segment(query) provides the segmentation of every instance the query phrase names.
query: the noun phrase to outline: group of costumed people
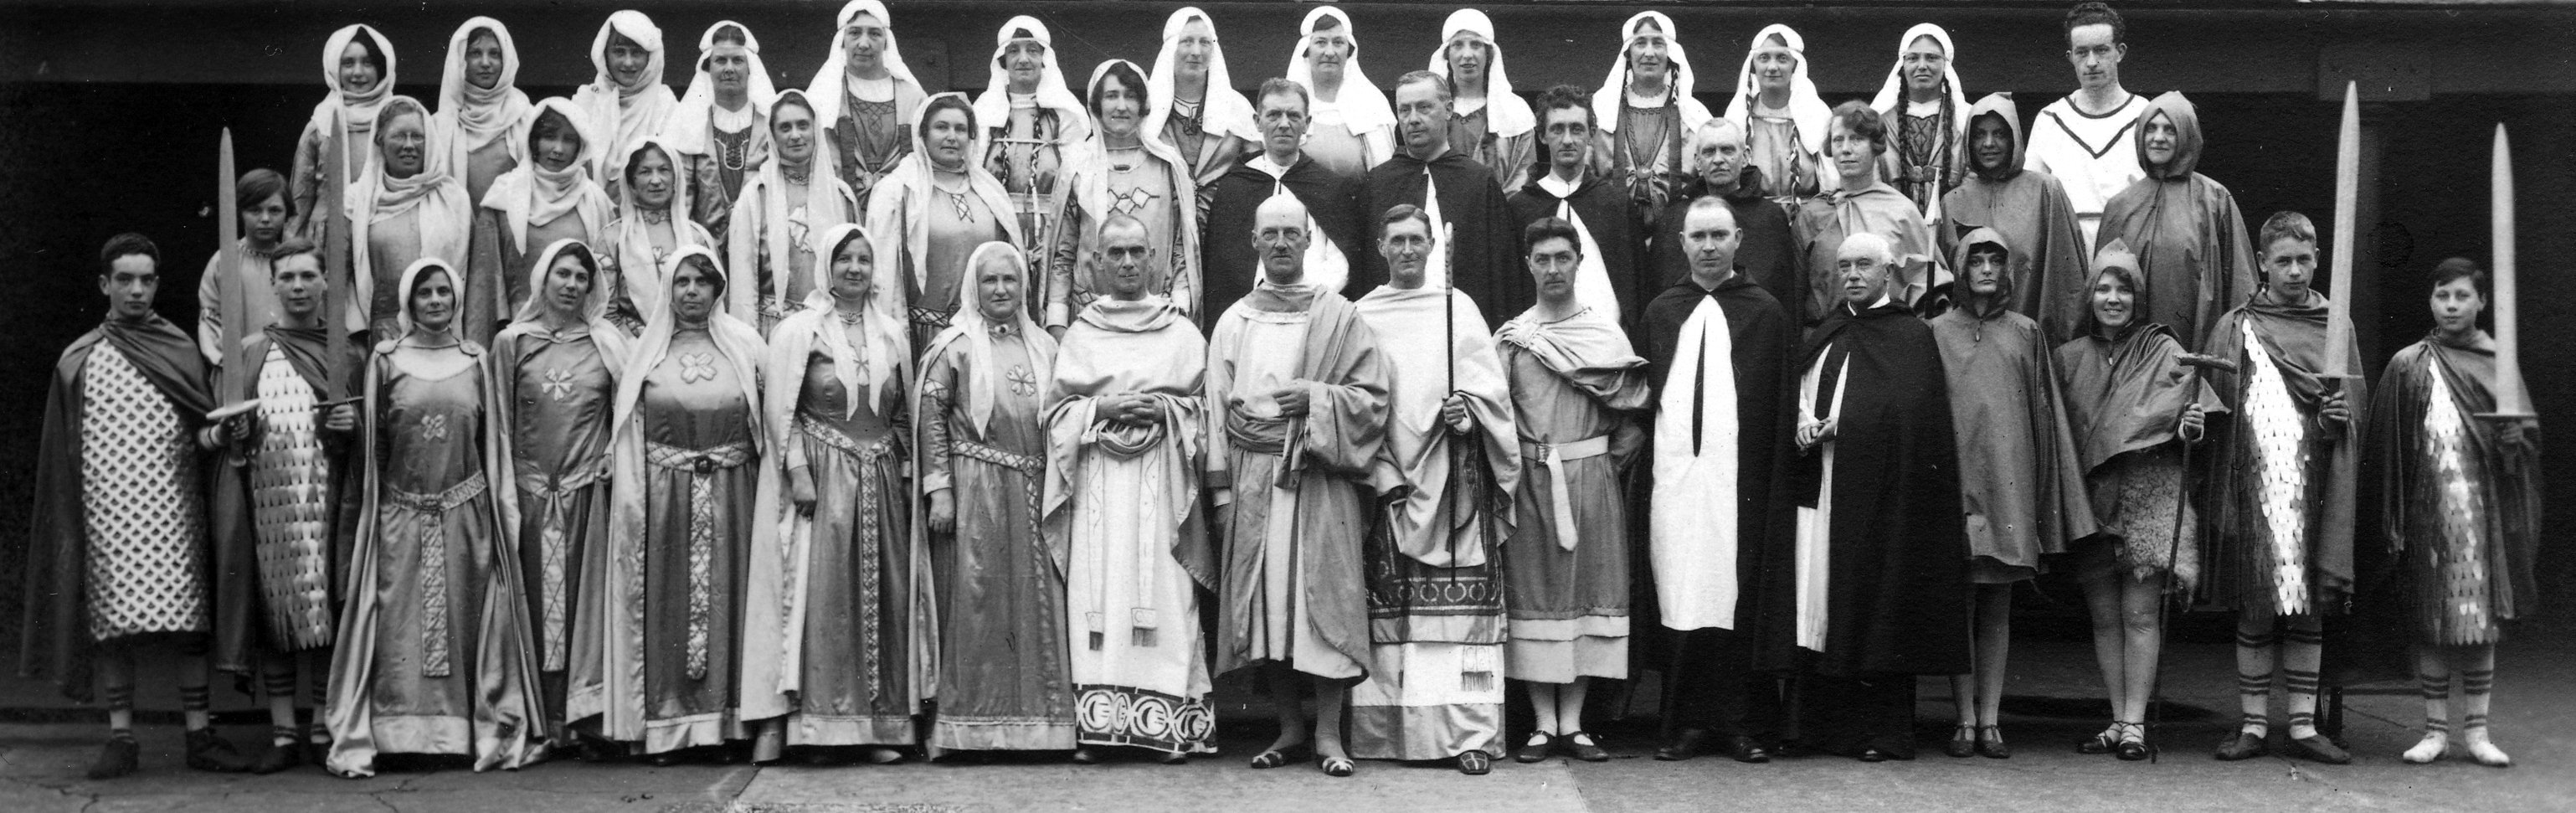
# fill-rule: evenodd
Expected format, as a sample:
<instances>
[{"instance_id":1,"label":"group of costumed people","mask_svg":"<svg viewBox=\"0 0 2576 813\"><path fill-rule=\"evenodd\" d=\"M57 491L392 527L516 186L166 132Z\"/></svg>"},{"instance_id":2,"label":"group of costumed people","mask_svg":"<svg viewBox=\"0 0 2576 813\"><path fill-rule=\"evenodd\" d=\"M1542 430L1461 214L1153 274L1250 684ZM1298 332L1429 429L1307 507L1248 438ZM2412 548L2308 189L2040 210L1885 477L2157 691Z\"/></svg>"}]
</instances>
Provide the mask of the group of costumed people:
<instances>
[{"instance_id":1,"label":"group of costumed people","mask_svg":"<svg viewBox=\"0 0 2576 813\"><path fill-rule=\"evenodd\" d=\"M328 84L287 174L254 169L233 190L243 239L207 263L194 337L151 311L162 252L141 235L118 235L98 258L110 315L56 364L38 473L23 670L109 707L111 735L91 777L134 772L134 653L176 646L191 768L275 772L309 761L357 777L404 759L516 769L555 756L872 763L1035 749L1094 763L1124 746L1172 763L1216 751L1212 677L1250 668L1279 720L1252 768L1304 763L1347 777L1357 758L1441 762L1481 775L1499 758L1608 760L1584 719L1596 683L1668 674L1662 760L1800 752L1910 760L1917 677L1950 677L1959 718L1947 754L2009 757L1998 723L2015 585L2064 567L2083 585L2112 720L2077 750L2143 760L2169 601L2236 611L2242 720L2216 754L2350 760L2315 724L2326 621L2373 616L2407 633L2428 716L2410 763L2448 754L2454 674L2466 753L2505 766L2486 728L2496 641L2535 606L2537 424L2507 415L2482 269L2451 259L2430 277L2436 331L2371 378L2314 279L2319 241L2307 217L2283 211L2250 236L2225 187L2194 172L2204 141L2190 101L2121 89L2126 23L2096 2L2065 19L2079 90L2025 122L2009 95L1967 101L1938 25L1907 31L1878 101L1828 107L1808 80L1801 35L1781 25L1756 34L1722 116L1702 106L1672 19L1634 15L1606 86L1517 96L1484 13L1452 13L1428 68L1373 85L1350 15L1327 6L1306 15L1286 75L1237 92L1209 14L1175 11L1151 68L1113 58L1070 87L1045 24L1023 16L1002 25L983 94L927 93L906 66L882 2L842 8L826 67L806 89L776 90L744 25L708 27L685 94L661 84L667 40L642 13L617 11L592 40L596 79L571 98L526 99L509 29L477 16L451 36L436 109L396 94L390 43L362 24L329 39ZM207 725L211 670L256 685L273 722L269 749L240 752ZM1535 730L1507 740L1505 707L1526 702ZM2287 691L2287 734L2269 737L2275 678ZM2364 499L2389 505L2378 527L2356 525Z\"/></svg>"}]
</instances>

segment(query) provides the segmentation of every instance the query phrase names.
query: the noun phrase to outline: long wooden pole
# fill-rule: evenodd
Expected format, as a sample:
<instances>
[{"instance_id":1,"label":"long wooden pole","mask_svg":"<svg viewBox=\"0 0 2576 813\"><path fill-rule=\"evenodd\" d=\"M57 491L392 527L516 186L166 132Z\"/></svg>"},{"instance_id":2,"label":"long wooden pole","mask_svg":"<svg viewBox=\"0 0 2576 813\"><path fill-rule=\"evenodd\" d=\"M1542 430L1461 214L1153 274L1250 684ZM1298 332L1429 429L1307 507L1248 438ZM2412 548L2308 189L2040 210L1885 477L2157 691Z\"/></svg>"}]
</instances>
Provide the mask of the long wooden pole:
<instances>
[{"instance_id":1,"label":"long wooden pole","mask_svg":"<svg viewBox=\"0 0 2576 813\"><path fill-rule=\"evenodd\" d=\"M2335 215L2330 252L2330 291L2326 376L2334 378L2350 377L2355 371L2349 369L2349 359L2344 349L2352 345L2350 305L2355 295L2353 257L2356 240L2359 157L2359 123L2357 83L2348 82L2340 126L2336 164Z\"/></svg>"},{"instance_id":2,"label":"long wooden pole","mask_svg":"<svg viewBox=\"0 0 2576 813\"><path fill-rule=\"evenodd\" d=\"M325 136L323 187L316 199L318 211L307 213L308 219L321 223L323 269L325 282L322 321L326 338L325 387L324 399L337 402L349 397L354 382L345 381L342 360L348 351L350 329L346 323L349 296L355 289L351 272L350 233L342 221L346 183L346 145L342 128L334 127Z\"/></svg>"},{"instance_id":3,"label":"long wooden pole","mask_svg":"<svg viewBox=\"0 0 2576 813\"><path fill-rule=\"evenodd\" d=\"M2523 419L2535 417L2519 368L2515 229L2511 157L2505 125L2498 123L2494 136L2491 169L2491 239L2496 355L2496 412L2479 416L2500 419Z\"/></svg>"}]
</instances>

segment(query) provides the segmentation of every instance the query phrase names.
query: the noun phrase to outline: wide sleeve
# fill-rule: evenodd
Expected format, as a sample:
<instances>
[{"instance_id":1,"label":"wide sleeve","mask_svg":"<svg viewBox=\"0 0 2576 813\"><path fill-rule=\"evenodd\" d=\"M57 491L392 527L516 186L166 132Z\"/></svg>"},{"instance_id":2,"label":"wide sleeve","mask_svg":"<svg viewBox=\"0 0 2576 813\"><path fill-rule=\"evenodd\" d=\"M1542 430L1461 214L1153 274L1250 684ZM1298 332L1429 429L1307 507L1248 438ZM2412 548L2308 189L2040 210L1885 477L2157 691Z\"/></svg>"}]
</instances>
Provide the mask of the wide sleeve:
<instances>
[{"instance_id":1,"label":"wide sleeve","mask_svg":"<svg viewBox=\"0 0 2576 813\"><path fill-rule=\"evenodd\" d=\"M1095 259L1084 255L1082 236L1094 230L1077 194L1066 194L1062 203L1061 227L1057 229L1053 245L1047 247L1041 325L1046 328L1059 330L1068 327L1074 314L1071 303L1075 280L1083 267ZM1076 177L1070 184L1078 189L1086 179Z\"/></svg>"},{"instance_id":2,"label":"wide sleeve","mask_svg":"<svg viewBox=\"0 0 2576 813\"><path fill-rule=\"evenodd\" d=\"M314 218L321 186L326 180L324 168L320 165L326 151L322 133L309 121L299 135L292 160L292 171L289 177L290 204L294 214L284 234L302 236L318 245L322 240L323 224L329 221Z\"/></svg>"},{"instance_id":3,"label":"wide sleeve","mask_svg":"<svg viewBox=\"0 0 2576 813\"><path fill-rule=\"evenodd\" d=\"M1393 367L1378 349L1375 337L1353 312L1337 341L1343 342L1341 363L1326 373L1326 380L1301 379L1298 383L1308 388L1309 412L1302 422L1304 431L1297 433L1298 455L1308 466L1330 473L1353 477L1365 477L1384 442L1392 389Z\"/></svg>"},{"instance_id":4,"label":"wide sleeve","mask_svg":"<svg viewBox=\"0 0 2576 813\"><path fill-rule=\"evenodd\" d=\"M768 372L763 382L762 412L771 447L780 461L780 471L790 471L808 466L804 445L795 439L794 416L805 379L806 357L811 351L812 330L807 319L792 317L776 326L767 345L766 368ZM862 394L853 392L845 397L858 398Z\"/></svg>"},{"instance_id":5,"label":"wide sleeve","mask_svg":"<svg viewBox=\"0 0 2576 813\"><path fill-rule=\"evenodd\" d=\"M964 395L957 388L962 385L961 353L956 350L953 342L934 343L932 353L924 359L914 412L920 438L920 493L926 495L951 488L953 477L950 467L950 443L955 434L954 420L956 402Z\"/></svg>"},{"instance_id":6,"label":"wide sleeve","mask_svg":"<svg viewBox=\"0 0 2576 813\"><path fill-rule=\"evenodd\" d=\"M1495 154L1499 165L1492 168L1499 187L1507 195L1516 193L1530 181L1529 169L1535 165L1535 148L1537 131L1534 129L1515 136L1496 138Z\"/></svg>"},{"instance_id":7,"label":"wide sleeve","mask_svg":"<svg viewBox=\"0 0 2576 813\"><path fill-rule=\"evenodd\" d=\"M759 193L761 181L756 178L745 181L741 196L734 204L727 224L726 243L726 265L731 279L726 292L726 312L747 325L759 325L759 268L766 250L758 202L765 198Z\"/></svg>"},{"instance_id":8,"label":"wide sleeve","mask_svg":"<svg viewBox=\"0 0 2576 813\"><path fill-rule=\"evenodd\" d=\"M1206 453L1202 472L1205 485L1212 493L1216 505L1225 505L1231 500L1231 477L1229 448L1232 441L1225 424L1230 418L1229 402L1233 386L1233 360L1237 354L1242 327L1240 320L1220 317L1210 335L1206 349L1203 390L1201 394Z\"/></svg>"},{"instance_id":9,"label":"wide sleeve","mask_svg":"<svg viewBox=\"0 0 2576 813\"><path fill-rule=\"evenodd\" d=\"M2091 271L2092 250L2083 241L2081 226L2062 183L2048 175L2032 175L2041 181L2038 185L2040 199L2036 208L2041 245L2027 254L2036 260L2026 314L2040 321L2044 338L2053 345L2072 340L2089 306L2089 291L2093 281Z\"/></svg>"}]
</instances>

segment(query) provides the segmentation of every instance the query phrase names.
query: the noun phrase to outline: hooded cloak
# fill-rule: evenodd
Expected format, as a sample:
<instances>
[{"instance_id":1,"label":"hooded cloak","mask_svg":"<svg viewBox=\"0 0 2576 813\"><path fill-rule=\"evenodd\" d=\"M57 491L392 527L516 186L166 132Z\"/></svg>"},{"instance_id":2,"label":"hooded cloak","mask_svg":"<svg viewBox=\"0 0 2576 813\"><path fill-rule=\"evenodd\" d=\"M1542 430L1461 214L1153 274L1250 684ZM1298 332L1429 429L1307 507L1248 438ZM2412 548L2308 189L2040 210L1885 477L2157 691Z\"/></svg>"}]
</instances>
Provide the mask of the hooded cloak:
<instances>
[{"instance_id":1,"label":"hooded cloak","mask_svg":"<svg viewBox=\"0 0 2576 813\"><path fill-rule=\"evenodd\" d=\"M2033 320L2004 306L2013 300L2011 275L2000 277L2001 289L1991 297L1960 290L1953 309L1930 322L1947 378L1953 424L1958 444L1959 479L1971 575L1981 583L2017 581L2037 575L2043 554L2064 552L2070 542L2094 535L2096 528L2071 430L2059 395L2051 348ZM1996 231L1980 227L1960 242L1952 266L1964 271L1972 254L1981 249L2004 251L2007 269L2013 267L2013 250Z\"/></svg>"},{"instance_id":2,"label":"hooded cloak","mask_svg":"<svg viewBox=\"0 0 2576 813\"><path fill-rule=\"evenodd\" d=\"M1992 117L2002 123L2011 142L2002 166L1977 166L1972 143L1962 148L1968 165L1961 184L1943 197L1945 241L1955 245L1957 233L1981 227L1992 229L2005 244L2014 247L2007 273L2013 295L2008 308L2037 320L2052 346L2074 338L2077 324L2090 312L2089 293L2093 275L2087 258L2091 253L2062 183L2047 173L2023 168L2028 141L2010 93L1993 93L1981 99L1962 118L1971 134L1978 119Z\"/></svg>"},{"instance_id":3,"label":"hooded cloak","mask_svg":"<svg viewBox=\"0 0 2576 813\"><path fill-rule=\"evenodd\" d=\"M2178 91L2158 96L2139 118L2134 143L2139 162L2147 174L2105 203L2096 248L2118 238L2136 251L2148 286L2159 293L2142 318L2172 328L2189 349L2218 341L2209 333L2220 314L2245 302L2258 289L2257 257L2242 214L2227 187L2194 171L2206 145L2193 104ZM2146 134L2149 123L2159 115L2170 118L2177 130L2172 159L2162 166L2153 165L2146 156Z\"/></svg>"}]
</instances>

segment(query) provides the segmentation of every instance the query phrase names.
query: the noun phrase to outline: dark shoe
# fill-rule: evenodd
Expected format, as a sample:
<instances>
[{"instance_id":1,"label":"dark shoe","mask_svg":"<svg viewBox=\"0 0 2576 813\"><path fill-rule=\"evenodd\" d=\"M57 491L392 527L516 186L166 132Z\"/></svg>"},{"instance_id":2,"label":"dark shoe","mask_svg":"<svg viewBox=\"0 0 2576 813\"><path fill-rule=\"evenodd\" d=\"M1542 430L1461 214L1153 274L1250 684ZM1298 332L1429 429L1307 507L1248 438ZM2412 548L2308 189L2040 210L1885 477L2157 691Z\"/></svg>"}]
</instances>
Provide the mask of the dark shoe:
<instances>
[{"instance_id":1,"label":"dark shoe","mask_svg":"<svg viewBox=\"0 0 2576 813\"><path fill-rule=\"evenodd\" d=\"M1458 768L1463 775L1479 776L1489 774L1493 765L1490 754L1480 750L1471 750L1457 755L1455 759Z\"/></svg>"},{"instance_id":2,"label":"dark shoe","mask_svg":"<svg viewBox=\"0 0 2576 813\"><path fill-rule=\"evenodd\" d=\"M1976 749L1978 754L1987 758L2002 759L2010 758L2011 752L2000 735L1999 726L1987 725L1978 727Z\"/></svg>"},{"instance_id":3,"label":"dark shoe","mask_svg":"<svg viewBox=\"0 0 2576 813\"><path fill-rule=\"evenodd\" d=\"M292 741L282 744L272 743L271 747L262 753L251 766L251 773L265 775L277 773L293 768L303 762L301 743Z\"/></svg>"},{"instance_id":4,"label":"dark shoe","mask_svg":"<svg viewBox=\"0 0 2576 813\"><path fill-rule=\"evenodd\" d=\"M1944 751L1947 756L1954 758L1966 758L1975 755L1976 750L1978 730L1976 726L1961 724L1954 727L1954 736L1945 743Z\"/></svg>"},{"instance_id":5,"label":"dark shoe","mask_svg":"<svg viewBox=\"0 0 2576 813\"><path fill-rule=\"evenodd\" d=\"M1709 729L1693 728L1686 728L1677 733L1673 739L1658 749L1653 758L1660 761L1686 761L1700 754L1708 751L1708 745L1715 735Z\"/></svg>"},{"instance_id":6,"label":"dark shoe","mask_svg":"<svg viewBox=\"0 0 2576 813\"><path fill-rule=\"evenodd\" d=\"M1760 742L1752 737L1743 735L1735 735L1728 738L1725 743L1724 753L1736 762L1758 764L1770 762L1771 755Z\"/></svg>"},{"instance_id":7,"label":"dark shoe","mask_svg":"<svg viewBox=\"0 0 2576 813\"><path fill-rule=\"evenodd\" d=\"M105 744L97 760L85 775L91 780L105 780L119 778L134 773L139 767L139 747L136 741L129 736L112 736Z\"/></svg>"},{"instance_id":8,"label":"dark shoe","mask_svg":"<svg viewBox=\"0 0 2576 813\"><path fill-rule=\"evenodd\" d=\"M1349 777L1355 773L1355 764L1349 757L1319 757L1317 763L1319 770L1325 775L1338 778Z\"/></svg>"},{"instance_id":9,"label":"dark shoe","mask_svg":"<svg viewBox=\"0 0 2576 813\"><path fill-rule=\"evenodd\" d=\"M1514 757L1515 761L1526 764L1542 762L1555 754L1557 747L1557 737L1547 732L1533 732L1529 741L1515 751Z\"/></svg>"},{"instance_id":10,"label":"dark shoe","mask_svg":"<svg viewBox=\"0 0 2576 813\"><path fill-rule=\"evenodd\" d=\"M2309 737L2285 739L2284 754L2295 756L2326 764L2340 765L2349 764L2353 759L2348 752L2323 736L2313 735Z\"/></svg>"},{"instance_id":11,"label":"dark shoe","mask_svg":"<svg viewBox=\"0 0 2576 813\"><path fill-rule=\"evenodd\" d=\"M1255 756L1249 764L1252 769L1268 769L1281 767L1303 759L1307 755L1312 753L1311 745L1307 743L1301 743L1290 746L1266 750Z\"/></svg>"},{"instance_id":12,"label":"dark shoe","mask_svg":"<svg viewBox=\"0 0 2576 813\"><path fill-rule=\"evenodd\" d=\"M1578 731L1570 733L1565 736L1567 750L1570 756L1578 760L1588 762L1607 762L1611 756L1603 749L1597 745L1597 738L1587 733ZM1595 740L1588 743L1583 740Z\"/></svg>"},{"instance_id":13,"label":"dark shoe","mask_svg":"<svg viewBox=\"0 0 2576 813\"><path fill-rule=\"evenodd\" d=\"M684 761L687 756L680 750L671 750L650 754L647 758L650 764L657 767L669 767L677 765Z\"/></svg>"},{"instance_id":14,"label":"dark shoe","mask_svg":"<svg viewBox=\"0 0 2576 813\"><path fill-rule=\"evenodd\" d=\"M2116 747L2116 758L2123 761L2142 761L2153 757L2155 753L2154 748L2145 741L2145 733L2143 723L2123 724L2126 729Z\"/></svg>"},{"instance_id":15,"label":"dark shoe","mask_svg":"<svg viewBox=\"0 0 2576 813\"><path fill-rule=\"evenodd\" d=\"M193 770L224 773L237 773L248 772L252 763L210 727L187 732L185 764Z\"/></svg>"},{"instance_id":16,"label":"dark shoe","mask_svg":"<svg viewBox=\"0 0 2576 813\"><path fill-rule=\"evenodd\" d=\"M2107 754L2116 750L2119 727L2115 722L2113 726L2095 734L2091 737L2078 743L2075 749L2078 754L2093 755Z\"/></svg>"},{"instance_id":17,"label":"dark shoe","mask_svg":"<svg viewBox=\"0 0 2576 813\"><path fill-rule=\"evenodd\" d=\"M2239 729L2222 742L2214 754L2214 758L2221 761L2238 761L2264 755L2268 750L2264 736Z\"/></svg>"}]
</instances>

